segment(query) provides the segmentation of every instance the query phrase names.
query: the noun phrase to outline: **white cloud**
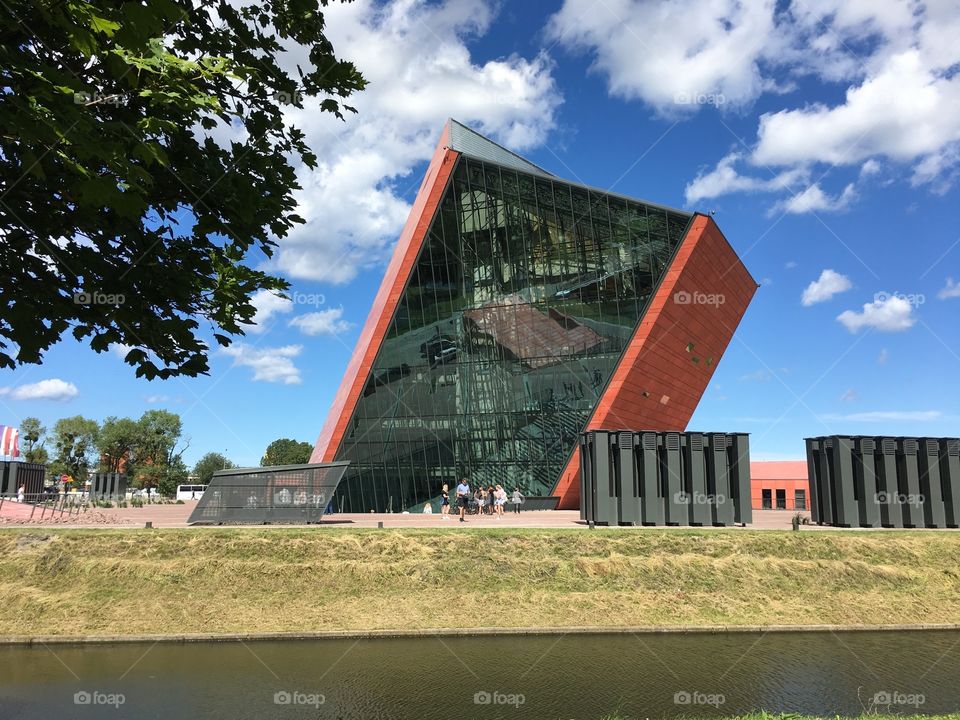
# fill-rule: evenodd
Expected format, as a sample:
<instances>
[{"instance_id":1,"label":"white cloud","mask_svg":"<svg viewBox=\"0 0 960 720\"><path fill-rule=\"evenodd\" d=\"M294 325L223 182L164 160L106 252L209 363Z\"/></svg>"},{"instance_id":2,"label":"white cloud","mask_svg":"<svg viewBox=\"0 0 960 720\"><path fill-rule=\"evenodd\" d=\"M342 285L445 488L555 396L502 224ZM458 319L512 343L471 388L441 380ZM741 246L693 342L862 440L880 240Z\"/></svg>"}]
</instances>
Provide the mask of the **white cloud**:
<instances>
[{"instance_id":1,"label":"white cloud","mask_svg":"<svg viewBox=\"0 0 960 720\"><path fill-rule=\"evenodd\" d=\"M759 0L745 3L734 0L692 0L664 3L647 3L628 0L566 0L547 26L547 37L572 49L586 51L593 56L593 69L605 77L611 94L622 98L642 100L664 115L697 110L697 97L712 96L734 105L749 103L759 96L765 85L758 63L774 33L774 0Z\"/></svg>"},{"instance_id":2,"label":"white cloud","mask_svg":"<svg viewBox=\"0 0 960 720\"><path fill-rule=\"evenodd\" d=\"M889 352L886 348L882 348L880 352L877 357L876 361L878 365L886 365L889 360Z\"/></svg>"},{"instance_id":3,"label":"white cloud","mask_svg":"<svg viewBox=\"0 0 960 720\"><path fill-rule=\"evenodd\" d=\"M824 269L818 279L810 283L803 292L801 302L803 306L808 306L831 299L835 295L853 287L852 283L848 277L829 269Z\"/></svg>"},{"instance_id":4,"label":"white cloud","mask_svg":"<svg viewBox=\"0 0 960 720\"><path fill-rule=\"evenodd\" d=\"M72 383L56 378L43 380L35 383L10 387L0 388L0 396L8 397L14 400L48 400L64 402L72 400L79 394L78 388Z\"/></svg>"},{"instance_id":5,"label":"white cloud","mask_svg":"<svg viewBox=\"0 0 960 720\"><path fill-rule=\"evenodd\" d=\"M135 347L135 346L118 343L110 344L109 348L112 353L121 359L124 359L129 352Z\"/></svg>"},{"instance_id":6,"label":"white cloud","mask_svg":"<svg viewBox=\"0 0 960 720\"><path fill-rule=\"evenodd\" d=\"M381 6L372 2L334 3L324 9L329 37L340 56L355 63L369 82L368 88L347 101L359 110L342 121L317 110L317 100L306 100L304 109L288 108L286 118L303 132L319 159L318 169L298 168L297 212L308 221L280 240L277 252L267 267L291 277L338 283L350 282L362 268L382 263L390 252L411 208L404 196L421 181L412 171L430 157L446 118L453 117L506 144L510 149L525 149L541 144L555 124L555 113L561 99L552 75L552 63L544 53L530 58L513 55L479 64L473 60L468 44L487 33L494 19L493 3L486 0L447 0L441 4L420 0L396 0ZM306 63L307 59L290 52L285 64Z\"/></svg>"},{"instance_id":7,"label":"white cloud","mask_svg":"<svg viewBox=\"0 0 960 720\"><path fill-rule=\"evenodd\" d=\"M947 278L945 287L938 292L937 297L942 300L952 298L960 297L960 283L955 283L952 278Z\"/></svg>"},{"instance_id":8,"label":"white cloud","mask_svg":"<svg viewBox=\"0 0 960 720\"><path fill-rule=\"evenodd\" d=\"M797 267L798 263L795 261L791 260L791 261L786 262L784 267L787 269L793 269Z\"/></svg>"},{"instance_id":9,"label":"white cloud","mask_svg":"<svg viewBox=\"0 0 960 720\"><path fill-rule=\"evenodd\" d=\"M247 328L247 332L258 334L263 332L268 328L266 324L274 315L291 312L293 305L292 300L280 296L269 290L259 290L251 296L251 303L256 308L256 312L252 319L253 324Z\"/></svg>"},{"instance_id":10,"label":"white cloud","mask_svg":"<svg viewBox=\"0 0 960 720\"><path fill-rule=\"evenodd\" d=\"M289 321L290 326L298 328L305 335L314 336L322 334L337 335L349 330L353 325L349 322L342 319L343 307L331 308L298 316Z\"/></svg>"},{"instance_id":11,"label":"white cloud","mask_svg":"<svg viewBox=\"0 0 960 720\"><path fill-rule=\"evenodd\" d=\"M844 311L836 319L847 328L850 332L855 333L864 328L870 328L885 332L897 332L907 330L915 324L916 319L913 315L913 307L908 300L894 295L885 298L876 300L871 303L864 304L862 312L857 312L850 310Z\"/></svg>"},{"instance_id":12,"label":"white cloud","mask_svg":"<svg viewBox=\"0 0 960 720\"><path fill-rule=\"evenodd\" d=\"M840 400L844 402L852 402L857 398L857 394L855 390L851 389L847 389L840 397Z\"/></svg>"},{"instance_id":13,"label":"white cloud","mask_svg":"<svg viewBox=\"0 0 960 720\"><path fill-rule=\"evenodd\" d=\"M253 380L286 384L301 384L300 370L294 365L293 359L300 355L302 349L302 345L293 345L271 348L259 348L249 344L239 343L222 349L220 351L234 359L234 365L249 367L253 369Z\"/></svg>"},{"instance_id":14,"label":"white cloud","mask_svg":"<svg viewBox=\"0 0 960 720\"><path fill-rule=\"evenodd\" d=\"M740 153L730 153L719 161L716 167L707 173L702 171L685 188L685 200L689 204L735 192L771 192L788 191L792 188L807 181L810 172L805 168L794 168L775 174L771 177L765 178L743 175L733 166L744 159Z\"/></svg>"},{"instance_id":15,"label":"white cloud","mask_svg":"<svg viewBox=\"0 0 960 720\"><path fill-rule=\"evenodd\" d=\"M960 19L955 0L880 2L873 0L808 0L783 4L768 0L673 0L659 3L630 0L567 0L548 24L547 35L568 48L586 51L593 59L593 69L606 80L610 95L643 101L661 115L682 115L720 98L728 105L748 105L765 94L775 108L760 117L754 146L743 153L743 161L761 173L734 170L729 155L720 160L715 170L698 176L687 188L688 203L730 192L777 191L775 179L785 172L808 172L815 166L860 166L858 182L877 175L883 158L912 168L912 173L897 173L915 185L928 184L935 192L943 192L960 172L960 51L955 39L960 33ZM846 90L841 100L790 107L787 93L806 77ZM677 103L678 97L701 99L686 105Z\"/></svg>"},{"instance_id":16,"label":"white cloud","mask_svg":"<svg viewBox=\"0 0 960 720\"><path fill-rule=\"evenodd\" d=\"M169 402L171 400L170 396L162 394L155 395L151 395L145 396L144 400L149 404L153 404Z\"/></svg>"},{"instance_id":17,"label":"white cloud","mask_svg":"<svg viewBox=\"0 0 960 720\"><path fill-rule=\"evenodd\" d=\"M940 420L943 416L943 412L932 410L925 411L875 411L847 414L828 414L820 416L821 420L832 421L871 422L908 421L918 421L922 422Z\"/></svg>"},{"instance_id":18,"label":"white cloud","mask_svg":"<svg viewBox=\"0 0 960 720\"><path fill-rule=\"evenodd\" d=\"M798 193L776 204L769 210L770 215L780 212L791 214L801 214L809 212L827 211L831 212L845 210L857 196L854 184L848 184L838 196L830 196L821 189L818 183L814 183Z\"/></svg>"}]
</instances>

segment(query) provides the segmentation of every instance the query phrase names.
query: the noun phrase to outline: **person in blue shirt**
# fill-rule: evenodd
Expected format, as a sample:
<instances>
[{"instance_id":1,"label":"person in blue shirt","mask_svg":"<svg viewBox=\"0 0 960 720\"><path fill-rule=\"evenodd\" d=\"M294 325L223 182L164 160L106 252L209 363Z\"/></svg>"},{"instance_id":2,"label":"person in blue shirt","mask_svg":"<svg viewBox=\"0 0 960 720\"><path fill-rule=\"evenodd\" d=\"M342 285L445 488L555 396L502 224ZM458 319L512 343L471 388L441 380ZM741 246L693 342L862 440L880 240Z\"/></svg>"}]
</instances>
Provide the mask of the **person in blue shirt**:
<instances>
[{"instance_id":1,"label":"person in blue shirt","mask_svg":"<svg viewBox=\"0 0 960 720\"><path fill-rule=\"evenodd\" d=\"M460 522L465 522L465 515L470 496L470 486L465 478L457 485L456 492L456 496L459 509L460 518Z\"/></svg>"}]
</instances>

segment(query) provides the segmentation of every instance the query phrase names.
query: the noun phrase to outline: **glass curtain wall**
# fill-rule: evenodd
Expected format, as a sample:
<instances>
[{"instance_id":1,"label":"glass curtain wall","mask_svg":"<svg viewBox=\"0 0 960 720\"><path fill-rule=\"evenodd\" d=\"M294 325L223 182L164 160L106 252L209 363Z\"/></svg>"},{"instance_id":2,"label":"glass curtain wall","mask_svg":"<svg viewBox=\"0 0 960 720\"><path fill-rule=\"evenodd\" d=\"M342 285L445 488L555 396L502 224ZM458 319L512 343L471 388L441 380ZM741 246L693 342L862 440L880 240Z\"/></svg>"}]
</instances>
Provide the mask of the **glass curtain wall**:
<instances>
[{"instance_id":1,"label":"glass curtain wall","mask_svg":"<svg viewBox=\"0 0 960 720\"><path fill-rule=\"evenodd\" d=\"M462 477L473 486L500 484L529 496L549 494L686 228L691 216L461 156L335 459L351 461L334 501L335 510L350 512L419 510L427 500L436 503L444 482L452 489Z\"/></svg>"}]
</instances>

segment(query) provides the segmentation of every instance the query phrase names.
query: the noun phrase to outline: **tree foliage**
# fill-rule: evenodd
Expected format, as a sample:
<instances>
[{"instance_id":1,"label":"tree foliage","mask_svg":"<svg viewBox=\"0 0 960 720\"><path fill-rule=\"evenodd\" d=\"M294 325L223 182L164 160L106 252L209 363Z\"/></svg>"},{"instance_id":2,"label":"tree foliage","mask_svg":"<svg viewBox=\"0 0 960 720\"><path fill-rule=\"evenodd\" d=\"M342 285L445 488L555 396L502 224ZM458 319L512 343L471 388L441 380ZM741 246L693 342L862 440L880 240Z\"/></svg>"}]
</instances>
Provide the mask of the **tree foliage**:
<instances>
[{"instance_id":1,"label":"tree foliage","mask_svg":"<svg viewBox=\"0 0 960 720\"><path fill-rule=\"evenodd\" d=\"M151 0L145 3L114 0L7 0L0 35L0 228L0 368L40 362L45 351L68 332L101 353L114 343L131 347L124 359L146 378L207 373L208 329L218 344L227 346L256 313L249 297L259 289L283 290L287 283L255 269L300 219L295 213L296 163L318 166L302 132L283 120L286 106L302 108L305 96L320 97L319 109L340 117L353 109L342 101L366 83L353 64L339 60L324 33L323 0L268 0L240 5L224 0Z\"/></svg>"},{"instance_id":2,"label":"tree foliage","mask_svg":"<svg viewBox=\"0 0 960 720\"><path fill-rule=\"evenodd\" d=\"M19 429L23 448L23 454L25 462L45 464L48 460L48 453L44 446L46 433L46 429L38 418L32 417L26 417L21 421Z\"/></svg>"},{"instance_id":3,"label":"tree foliage","mask_svg":"<svg viewBox=\"0 0 960 720\"><path fill-rule=\"evenodd\" d=\"M107 417L100 428L97 444L100 455L100 469L104 472L131 472L133 463L133 453L138 447L141 442L141 431L140 424L129 418Z\"/></svg>"},{"instance_id":4,"label":"tree foliage","mask_svg":"<svg viewBox=\"0 0 960 720\"><path fill-rule=\"evenodd\" d=\"M95 452L99 428L97 422L78 415L58 420L53 429L53 439L55 451L55 468L71 476L76 482L81 483L86 480L90 463Z\"/></svg>"},{"instance_id":5,"label":"tree foliage","mask_svg":"<svg viewBox=\"0 0 960 720\"><path fill-rule=\"evenodd\" d=\"M261 467L280 465L303 464L308 463L313 449L311 444L290 439L285 438L275 440L269 444L261 461Z\"/></svg>"},{"instance_id":6,"label":"tree foliage","mask_svg":"<svg viewBox=\"0 0 960 720\"><path fill-rule=\"evenodd\" d=\"M216 452L210 452L203 455L194 467L193 474L196 478L198 483L205 484L209 484L214 472L235 467L234 463L220 453Z\"/></svg>"}]
</instances>

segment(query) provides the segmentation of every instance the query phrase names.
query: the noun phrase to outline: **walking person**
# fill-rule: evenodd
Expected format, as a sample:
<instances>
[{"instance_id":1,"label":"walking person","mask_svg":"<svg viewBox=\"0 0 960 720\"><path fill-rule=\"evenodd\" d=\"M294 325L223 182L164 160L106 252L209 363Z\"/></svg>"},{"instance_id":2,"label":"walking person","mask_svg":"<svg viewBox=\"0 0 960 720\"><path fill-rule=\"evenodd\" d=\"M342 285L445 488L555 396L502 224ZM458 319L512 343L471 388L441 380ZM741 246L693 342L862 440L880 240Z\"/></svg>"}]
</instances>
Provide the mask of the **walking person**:
<instances>
[{"instance_id":1,"label":"walking person","mask_svg":"<svg viewBox=\"0 0 960 720\"><path fill-rule=\"evenodd\" d=\"M465 518L464 518L469 501L470 495L470 488L466 478L463 478L456 488L456 496L459 509L460 522L465 522Z\"/></svg>"},{"instance_id":2,"label":"walking person","mask_svg":"<svg viewBox=\"0 0 960 720\"><path fill-rule=\"evenodd\" d=\"M21 485L18 489L17 496L17 502L22 503L25 501L25 485Z\"/></svg>"},{"instance_id":3,"label":"walking person","mask_svg":"<svg viewBox=\"0 0 960 720\"><path fill-rule=\"evenodd\" d=\"M511 501L513 506L514 513L519 514L520 510L520 506L525 498L521 493L518 487L515 487L512 493Z\"/></svg>"},{"instance_id":4,"label":"walking person","mask_svg":"<svg viewBox=\"0 0 960 720\"><path fill-rule=\"evenodd\" d=\"M450 507L448 485L444 484L442 487L441 500L441 516L443 520L448 520Z\"/></svg>"}]
</instances>

